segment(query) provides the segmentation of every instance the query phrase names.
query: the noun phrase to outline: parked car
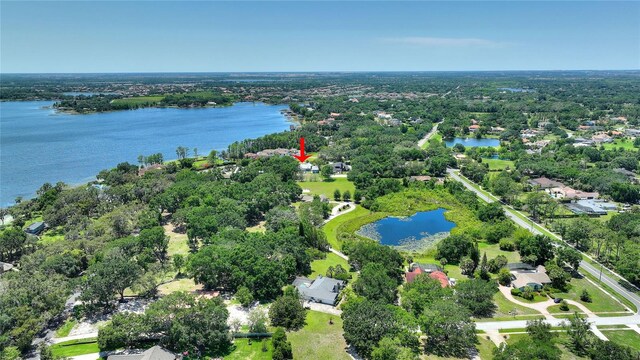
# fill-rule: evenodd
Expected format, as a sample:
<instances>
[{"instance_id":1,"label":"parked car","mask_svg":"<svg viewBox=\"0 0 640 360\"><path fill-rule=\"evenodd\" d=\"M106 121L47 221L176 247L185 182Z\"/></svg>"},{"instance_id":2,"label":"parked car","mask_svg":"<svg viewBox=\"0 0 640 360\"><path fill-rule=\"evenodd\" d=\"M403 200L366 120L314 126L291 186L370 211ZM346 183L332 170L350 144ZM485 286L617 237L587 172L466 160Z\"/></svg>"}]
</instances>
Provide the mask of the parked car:
<instances>
[{"instance_id":1,"label":"parked car","mask_svg":"<svg viewBox=\"0 0 640 360\"><path fill-rule=\"evenodd\" d=\"M558 297L557 296L554 300L554 303L559 304L557 303L561 303L563 299Z\"/></svg>"}]
</instances>

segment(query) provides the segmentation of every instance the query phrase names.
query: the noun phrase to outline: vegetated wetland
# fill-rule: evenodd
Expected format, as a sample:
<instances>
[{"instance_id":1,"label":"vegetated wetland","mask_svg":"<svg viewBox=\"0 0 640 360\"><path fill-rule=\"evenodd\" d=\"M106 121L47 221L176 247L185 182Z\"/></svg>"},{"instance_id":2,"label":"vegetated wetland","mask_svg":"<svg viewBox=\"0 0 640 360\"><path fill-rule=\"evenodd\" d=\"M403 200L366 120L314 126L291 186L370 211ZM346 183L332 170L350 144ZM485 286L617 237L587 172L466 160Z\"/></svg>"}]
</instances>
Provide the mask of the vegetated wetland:
<instances>
[{"instance_id":1,"label":"vegetated wetland","mask_svg":"<svg viewBox=\"0 0 640 360\"><path fill-rule=\"evenodd\" d=\"M287 106L256 103L237 103L231 107L186 109L170 108L148 108L135 110L73 115L52 110L52 101L22 102L0 102L0 137L0 205L5 206L11 204L18 197L31 197L44 182L54 183L62 181L71 185L91 181L100 170L110 168L123 161L135 162L138 155L162 153L165 159L176 158L175 149L179 146L189 147L192 153L196 147L199 153L205 155L212 149L223 150L232 142L263 135L288 129L289 125L286 118L279 112Z\"/></svg>"}]
</instances>

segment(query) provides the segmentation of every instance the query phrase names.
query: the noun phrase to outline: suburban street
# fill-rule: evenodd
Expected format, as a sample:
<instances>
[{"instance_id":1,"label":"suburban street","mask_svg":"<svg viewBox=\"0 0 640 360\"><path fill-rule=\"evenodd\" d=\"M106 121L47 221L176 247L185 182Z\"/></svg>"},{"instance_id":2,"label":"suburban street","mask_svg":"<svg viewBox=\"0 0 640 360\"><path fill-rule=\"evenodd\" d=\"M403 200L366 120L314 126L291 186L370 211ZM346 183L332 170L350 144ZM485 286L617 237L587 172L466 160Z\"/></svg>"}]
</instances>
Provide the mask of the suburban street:
<instances>
[{"instance_id":1,"label":"suburban street","mask_svg":"<svg viewBox=\"0 0 640 360\"><path fill-rule=\"evenodd\" d=\"M597 326L620 325L632 325L637 332L635 325L640 324L640 315L636 314L631 316L607 317L587 317L588 321L593 325ZM525 320L514 320L512 321L500 321L476 322L476 328L479 330L487 331L503 329L518 329L525 328L527 321ZM566 322L566 319L546 319L545 321L555 327L558 326L562 326L563 322Z\"/></svg>"},{"instance_id":2,"label":"suburban street","mask_svg":"<svg viewBox=\"0 0 640 360\"><path fill-rule=\"evenodd\" d=\"M583 260L580 264L580 269L587 272L600 280L609 287L635 305L637 311L640 311L640 296L628 290L606 273L601 274L600 269ZM634 316L618 317L609 317L605 318L599 317L590 317L589 320L596 325L615 325L640 324L640 316L637 312ZM477 189L470 181L458 174L456 170L448 168L447 172L451 178L461 183L468 189L474 192L478 197L486 202L500 201L495 196L486 194ZM534 225L532 221L526 221L517 215L513 209L505 205L502 205L506 215L518 225L529 230L535 234L547 235L539 230L537 227L544 228L539 224ZM503 322L477 323L479 329L484 329L515 328L524 327L527 321L508 321ZM557 240L563 241L560 237L552 233Z\"/></svg>"}]
</instances>

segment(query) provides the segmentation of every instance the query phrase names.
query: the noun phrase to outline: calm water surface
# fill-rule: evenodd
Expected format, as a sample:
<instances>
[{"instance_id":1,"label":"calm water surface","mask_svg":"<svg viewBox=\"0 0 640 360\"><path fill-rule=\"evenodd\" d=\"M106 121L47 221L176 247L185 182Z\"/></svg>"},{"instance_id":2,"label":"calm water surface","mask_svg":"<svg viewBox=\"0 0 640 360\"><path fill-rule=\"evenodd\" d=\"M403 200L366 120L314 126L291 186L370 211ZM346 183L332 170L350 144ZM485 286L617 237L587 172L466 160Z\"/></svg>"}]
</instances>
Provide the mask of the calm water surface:
<instances>
[{"instance_id":1,"label":"calm water surface","mask_svg":"<svg viewBox=\"0 0 640 360\"><path fill-rule=\"evenodd\" d=\"M405 245L409 242L417 241L441 233L447 233L457 225L453 222L446 220L444 216L446 209L440 208L432 211L419 212L409 217L387 217L373 223L363 226L358 232L358 234L378 240L381 244L393 246Z\"/></svg>"},{"instance_id":2,"label":"calm water surface","mask_svg":"<svg viewBox=\"0 0 640 360\"><path fill-rule=\"evenodd\" d=\"M499 139L487 138L475 139L477 138L455 138L451 140L445 140L446 147L452 147L459 143L467 147L496 147L500 145Z\"/></svg>"},{"instance_id":3,"label":"calm water surface","mask_svg":"<svg viewBox=\"0 0 640 360\"><path fill-rule=\"evenodd\" d=\"M136 164L138 155L161 152L166 160L176 158L175 150L179 145L198 149L199 154L207 154L211 149L224 150L232 142L288 129L289 124L280 111L287 106L246 103L238 103L231 107L191 109L154 108L83 115L74 115L59 113L47 108L53 102L0 102L0 206L8 206L19 196L30 197L45 182L54 183L60 181L70 184L76 184L91 181L100 170L113 167L119 163L126 161Z\"/></svg>"}]
</instances>

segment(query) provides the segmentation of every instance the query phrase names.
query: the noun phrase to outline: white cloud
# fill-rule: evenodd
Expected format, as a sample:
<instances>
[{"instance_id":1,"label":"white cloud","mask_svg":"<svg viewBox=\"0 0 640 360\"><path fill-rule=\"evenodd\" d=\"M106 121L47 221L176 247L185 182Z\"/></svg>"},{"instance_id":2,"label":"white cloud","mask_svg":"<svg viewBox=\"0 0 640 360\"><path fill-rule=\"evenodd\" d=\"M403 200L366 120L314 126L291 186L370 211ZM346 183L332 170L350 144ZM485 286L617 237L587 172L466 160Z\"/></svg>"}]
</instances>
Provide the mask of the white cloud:
<instances>
[{"instance_id":1,"label":"white cloud","mask_svg":"<svg viewBox=\"0 0 640 360\"><path fill-rule=\"evenodd\" d=\"M428 47L500 47L506 45L505 43L495 41L486 39L476 38L455 38L433 37L399 37L395 38L382 38L381 40L389 43L404 44Z\"/></svg>"}]
</instances>

